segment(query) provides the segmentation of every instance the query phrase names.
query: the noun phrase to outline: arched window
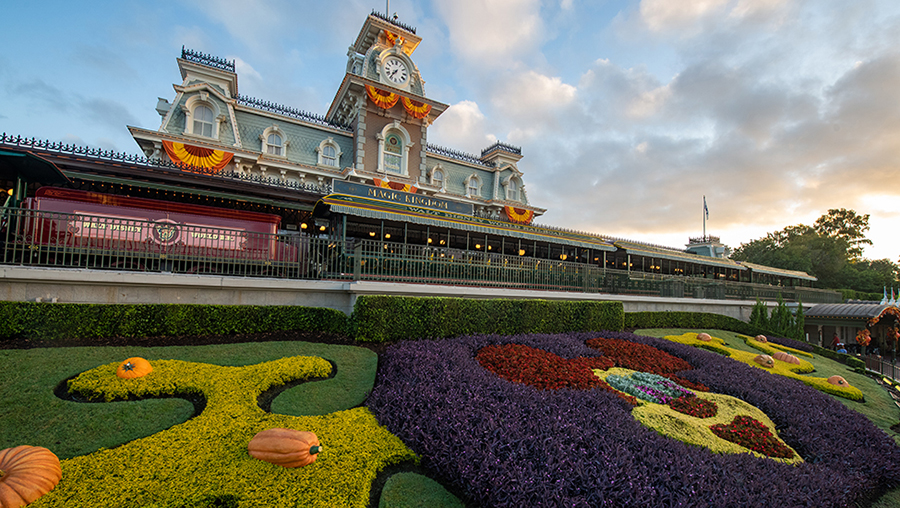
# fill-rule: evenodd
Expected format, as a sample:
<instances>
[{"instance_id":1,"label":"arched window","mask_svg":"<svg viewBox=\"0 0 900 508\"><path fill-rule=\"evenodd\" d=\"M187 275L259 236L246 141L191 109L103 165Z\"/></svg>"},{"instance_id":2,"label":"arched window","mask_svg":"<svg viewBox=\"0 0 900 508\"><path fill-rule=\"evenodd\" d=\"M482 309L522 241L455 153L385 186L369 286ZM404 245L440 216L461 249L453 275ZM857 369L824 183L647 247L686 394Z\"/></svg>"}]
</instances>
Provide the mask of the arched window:
<instances>
[{"instance_id":1,"label":"arched window","mask_svg":"<svg viewBox=\"0 0 900 508\"><path fill-rule=\"evenodd\" d=\"M401 173L402 156L403 152L402 150L403 146L402 140L396 134L392 133L386 136L384 152L384 165L387 172Z\"/></svg>"},{"instance_id":2,"label":"arched window","mask_svg":"<svg viewBox=\"0 0 900 508\"><path fill-rule=\"evenodd\" d=\"M395 121L387 125L376 136L379 142L378 167L379 172L398 174L404 176L408 176L408 166L409 152L410 148L413 144L409 134L399 121Z\"/></svg>"},{"instance_id":3,"label":"arched window","mask_svg":"<svg viewBox=\"0 0 900 508\"><path fill-rule=\"evenodd\" d=\"M335 168L340 167L340 159L342 152L339 146L335 141L333 137L329 137L322 141L316 149L318 156L317 165Z\"/></svg>"},{"instance_id":4,"label":"arched window","mask_svg":"<svg viewBox=\"0 0 900 508\"><path fill-rule=\"evenodd\" d=\"M180 107L185 114L184 135L217 139L219 136L221 124L225 121L225 117L216 101L205 90L189 97Z\"/></svg>"},{"instance_id":5,"label":"arched window","mask_svg":"<svg viewBox=\"0 0 900 508\"><path fill-rule=\"evenodd\" d=\"M279 158L285 158L290 143L287 139L285 134L277 125L273 125L263 131L259 138L261 142L261 152L267 155Z\"/></svg>"},{"instance_id":6,"label":"arched window","mask_svg":"<svg viewBox=\"0 0 900 508\"><path fill-rule=\"evenodd\" d=\"M470 197L477 197L480 192L481 182L477 175L473 174L466 179L466 195Z\"/></svg>"},{"instance_id":7,"label":"arched window","mask_svg":"<svg viewBox=\"0 0 900 508\"><path fill-rule=\"evenodd\" d=\"M441 169L436 168L432 170L431 180L431 184L443 190L444 188L444 175Z\"/></svg>"},{"instance_id":8,"label":"arched window","mask_svg":"<svg viewBox=\"0 0 900 508\"><path fill-rule=\"evenodd\" d=\"M323 158L323 164L329 166L336 166L336 151L334 147L330 145L328 145L323 148L322 160Z\"/></svg>"},{"instance_id":9,"label":"arched window","mask_svg":"<svg viewBox=\"0 0 900 508\"><path fill-rule=\"evenodd\" d=\"M192 132L196 135L207 137L213 137L214 128L213 130L215 116L212 109L210 107L203 105L198 105L193 112L193 128Z\"/></svg>"},{"instance_id":10,"label":"arched window","mask_svg":"<svg viewBox=\"0 0 900 508\"><path fill-rule=\"evenodd\" d=\"M273 133L268 135L267 140L267 152L268 154L280 156L283 155L282 137L279 134Z\"/></svg>"},{"instance_id":11,"label":"arched window","mask_svg":"<svg viewBox=\"0 0 900 508\"><path fill-rule=\"evenodd\" d=\"M519 201L519 192L518 185L515 179L510 179L507 185L506 192L506 199L510 201Z\"/></svg>"}]
</instances>

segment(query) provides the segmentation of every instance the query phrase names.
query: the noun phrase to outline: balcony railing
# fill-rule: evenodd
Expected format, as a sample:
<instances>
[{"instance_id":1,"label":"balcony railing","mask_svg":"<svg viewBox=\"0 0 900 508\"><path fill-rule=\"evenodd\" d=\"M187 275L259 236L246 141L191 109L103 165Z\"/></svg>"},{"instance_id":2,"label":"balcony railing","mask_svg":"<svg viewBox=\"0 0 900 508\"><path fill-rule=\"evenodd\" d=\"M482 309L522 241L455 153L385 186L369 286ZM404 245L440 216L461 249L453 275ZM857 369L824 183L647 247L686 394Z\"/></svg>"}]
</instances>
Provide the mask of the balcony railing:
<instances>
[{"instance_id":1,"label":"balcony railing","mask_svg":"<svg viewBox=\"0 0 900 508\"><path fill-rule=\"evenodd\" d=\"M344 241L293 234L279 235L174 223L165 221L137 220L13 209L5 211L0 237L0 264L13 265L153 272L306 279L361 280L467 286L724 300L776 300L779 296L788 302L800 299L805 303L833 303L841 301L839 293L816 289L773 286L693 277L665 275L604 268L596 265L470 250L355 239Z\"/></svg>"}]
</instances>

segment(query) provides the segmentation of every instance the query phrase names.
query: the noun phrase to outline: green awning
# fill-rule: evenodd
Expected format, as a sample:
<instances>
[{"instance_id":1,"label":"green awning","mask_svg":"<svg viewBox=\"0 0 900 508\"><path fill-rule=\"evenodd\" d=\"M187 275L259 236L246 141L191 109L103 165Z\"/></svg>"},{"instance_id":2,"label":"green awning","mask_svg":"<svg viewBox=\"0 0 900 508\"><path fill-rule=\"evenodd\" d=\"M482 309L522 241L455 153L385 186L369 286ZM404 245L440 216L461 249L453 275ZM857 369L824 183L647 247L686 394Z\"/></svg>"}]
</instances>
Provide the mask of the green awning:
<instances>
[{"instance_id":1,"label":"green awning","mask_svg":"<svg viewBox=\"0 0 900 508\"><path fill-rule=\"evenodd\" d=\"M744 271L747 268L727 258L716 258L672 250L667 250L660 248L656 248L651 246L622 241L616 241L615 245L625 250L628 255L637 255L652 258L705 265L713 265L725 268Z\"/></svg>"},{"instance_id":2,"label":"green awning","mask_svg":"<svg viewBox=\"0 0 900 508\"><path fill-rule=\"evenodd\" d=\"M30 182L35 182L43 184L52 184L69 183L70 181L56 165L49 161L30 152L5 149L0 149L0 177L9 180L21 179Z\"/></svg>"},{"instance_id":3,"label":"green awning","mask_svg":"<svg viewBox=\"0 0 900 508\"><path fill-rule=\"evenodd\" d=\"M332 194L322 198L316 206L316 216L324 213L322 207L327 206L331 212L375 219L418 224L427 226L518 238L530 241L547 242L604 251L614 252L617 248L601 239L575 233L530 225L506 223L501 221L457 214L449 211L434 210L356 196L337 194Z\"/></svg>"}]
</instances>

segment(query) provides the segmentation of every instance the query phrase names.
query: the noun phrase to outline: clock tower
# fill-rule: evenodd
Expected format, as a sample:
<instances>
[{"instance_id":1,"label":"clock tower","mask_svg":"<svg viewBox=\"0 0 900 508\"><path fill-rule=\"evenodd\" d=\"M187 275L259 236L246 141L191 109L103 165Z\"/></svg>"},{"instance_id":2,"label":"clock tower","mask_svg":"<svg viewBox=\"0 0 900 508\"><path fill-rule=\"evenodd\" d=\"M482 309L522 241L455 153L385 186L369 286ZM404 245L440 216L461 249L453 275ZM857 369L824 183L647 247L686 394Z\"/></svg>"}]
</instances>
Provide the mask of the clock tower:
<instances>
[{"instance_id":1,"label":"clock tower","mask_svg":"<svg viewBox=\"0 0 900 508\"><path fill-rule=\"evenodd\" d=\"M427 128L448 106L425 97L424 82L417 67L412 59L412 55L421 40L413 28L373 11L367 18L355 42L349 49L346 73L326 116L329 121L350 125L354 133L356 158L349 179L365 183L378 182L421 186L427 173L426 162Z\"/></svg>"}]
</instances>

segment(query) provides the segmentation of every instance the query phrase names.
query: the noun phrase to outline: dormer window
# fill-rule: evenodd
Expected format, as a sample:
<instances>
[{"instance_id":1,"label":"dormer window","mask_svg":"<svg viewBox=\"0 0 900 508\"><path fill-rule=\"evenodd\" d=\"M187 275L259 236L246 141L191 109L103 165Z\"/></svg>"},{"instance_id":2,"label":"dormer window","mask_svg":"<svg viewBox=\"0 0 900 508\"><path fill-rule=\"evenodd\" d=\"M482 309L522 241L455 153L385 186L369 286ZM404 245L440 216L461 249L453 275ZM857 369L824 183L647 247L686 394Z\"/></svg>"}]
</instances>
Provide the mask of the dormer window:
<instances>
[{"instance_id":1,"label":"dormer window","mask_svg":"<svg viewBox=\"0 0 900 508\"><path fill-rule=\"evenodd\" d=\"M214 116L212 109L204 105L199 105L194 109L193 116L193 133L200 136L209 137L213 137Z\"/></svg>"},{"instance_id":2,"label":"dormer window","mask_svg":"<svg viewBox=\"0 0 900 508\"><path fill-rule=\"evenodd\" d=\"M442 190L444 189L444 174L442 170L436 167L436 168L432 170L431 179L431 184L436 187Z\"/></svg>"},{"instance_id":3,"label":"dormer window","mask_svg":"<svg viewBox=\"0 0 900 508\"><path fill-rule=\"evenodd\" d=\"M516 179L510 178L506 186L506 199L509 201L519 201L519 196L520 194L519 189L519 185Z\"/></svg>"},{"instance_id":4,"label":"dormer window","mask_svg":"<svg viewBox=\"0 0 900 508\"><path fill-rule=\"evenodd\" d=\"M261 142L261 152L267 155L280 158L285 158L290 143L287 140L284 132L276 125L272 125L263 132L259 138Z\"/></svg>"},{"instance_id":5,"label":"dormer window","mask_svg":"<svg viewBox=\"0 0 900 508\"><path fill-rule=\"evenodd\" d=\"M342 154L339 146L331 136L321 142L316 149L318 156L317 164L320 166L324 166L332 168L340 168L340 158Z\"/></svg>"},{"instance_id":6,"label":"dormer window","mask_svg":"<svg viewBox=\"0 0 900 508\"><path fill-rule=\"evenodd\" d=\"M273 155L279 156L283 155L282 137L278 134L272 133L267 138L267 153Z\"/></svg>"},{"instance_id":7,"label":"dormer window","mask_svg":"<svg viewBox=\"0 0 900 508\"><path fill-rule=\"evenodd\" d=\"M187 99L181 108L185 116L184 134L192 136L215 139L218 139L220 126L225 121L225 116L220 110L219 106L210 96L208 92L202 91Z\"/></svg>"},{"instance_id":8,"label":"dormer window","mask_svg":"<svg viewBox=\"0 0 900 508\"><path fill-rule=\"evenodd\" d=\"M477 175L473 174L466 179L466 195L470 197L477 197L480 193L481 182Z\"/></svg>"}]
</instances>

